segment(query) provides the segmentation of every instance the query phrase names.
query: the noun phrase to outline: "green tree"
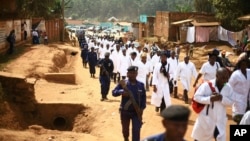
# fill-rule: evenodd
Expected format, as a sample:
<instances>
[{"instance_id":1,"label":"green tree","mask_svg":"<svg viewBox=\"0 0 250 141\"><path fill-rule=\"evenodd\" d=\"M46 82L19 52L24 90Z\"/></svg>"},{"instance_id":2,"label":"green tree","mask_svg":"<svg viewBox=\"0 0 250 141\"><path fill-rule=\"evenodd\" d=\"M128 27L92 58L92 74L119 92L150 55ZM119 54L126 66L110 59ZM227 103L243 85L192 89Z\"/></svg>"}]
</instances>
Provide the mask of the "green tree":
<instances>
[{"instance_id":1,"label":"green tree","mask_svg":"<svg viewBox=\"0 0 250 141\"><path fill-rule=\"evenodd\" d=\"M250 13L249 3L247 0L211 0L214 7L215 7L216 16L217 20L218 18L222 24L222 26L229 30L236 31L241 30L244 26L243 22L238 20L237 18L242 15Z\"/></svg>"},{"instance_id":2,"label":"green tree","mask_svg":"<svg viewBox=\"0 0 250 141\"><path fill-rule=\"evenodd\" d=\"M197 12L212 13L214 12L213 7L211 0L194 0L194 5L195 9Z\"/></svg>"}]
</instances>

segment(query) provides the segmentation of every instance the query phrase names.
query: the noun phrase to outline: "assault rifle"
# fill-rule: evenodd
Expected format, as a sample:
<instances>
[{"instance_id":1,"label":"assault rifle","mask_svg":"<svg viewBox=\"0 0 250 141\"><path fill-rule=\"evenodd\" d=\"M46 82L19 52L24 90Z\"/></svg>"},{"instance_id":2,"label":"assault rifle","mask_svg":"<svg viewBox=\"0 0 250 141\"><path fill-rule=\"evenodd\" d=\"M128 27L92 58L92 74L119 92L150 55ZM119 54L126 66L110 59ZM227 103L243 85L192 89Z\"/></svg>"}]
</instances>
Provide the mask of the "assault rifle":
<instances>
[{"instance_id":1,"label":"assault rifle","mask_svg":"<svg viewBox=\"0 0 250 141\"><path fill-rule=\"evenodd\" d=\"M104 74L108 76L109 76L109 73L104 66L103 63L100 65L101 69L101 74L104 75Z\"/></svg>"},{"instance_id":2,"label":"assault rifle","mask_svg":"<svg viewBox=\"0 0 250 141\"><path fill-rule=\"evenodd\" d=\"M133 107L134 107L138 117L139 121L143 124L142 117L142 110L137 103L131 91L127 88L126 83L126 81L124 80L122 80L118 83L121 85L125 92L127 92L128 95L132 103Z\"/></svg>"}]
</instances>

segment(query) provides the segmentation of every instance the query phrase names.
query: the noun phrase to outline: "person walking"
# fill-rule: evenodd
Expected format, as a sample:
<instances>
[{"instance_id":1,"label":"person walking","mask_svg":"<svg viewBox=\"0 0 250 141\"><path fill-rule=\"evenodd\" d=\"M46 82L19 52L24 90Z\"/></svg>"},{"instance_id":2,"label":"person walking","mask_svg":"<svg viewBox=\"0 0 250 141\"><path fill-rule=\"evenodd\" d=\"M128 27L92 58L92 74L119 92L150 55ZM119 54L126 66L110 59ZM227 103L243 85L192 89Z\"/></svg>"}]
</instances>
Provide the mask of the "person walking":
<instances>
[{"instance_id":1,"label":"person walking","mask_svg":"<svg viewBox=\"0 0 250 141\"><path fill-rule=\"evenodd\" d=\"M183 93L183 99L186 104L188 104L188 92L190 89L191 82L192 80L192 75L195 79L197 77L197 73L194 63L190 62L189 57L190 56L186 56L184 59L184 61L179 63L179 65L178 65L174 80L175 85L180 77L180 80L182 84L184 90Z\"/></svg>"},{"instance_id":2,"label":"person walking","mask_svg":"<svg viewBox=\"0 0 250 141\"><path fill-rule=\"evenodd\" d=\"M214 79L209 81L212 85L216 92L212 92L210 84L205 82L200 85L195 93L194 98L194 100L198 102L198 103L205 104L205 106L198 115L193 128L191 136L196 141L209 141L213 140L213 138L217 141L226 141L226 136L227 114L227 107L230 107L233 103L233 90L231 86L227 82L229 78L229 76L228 71L224 68L219 68L216 72L216 78Z\"/></svg>"},{"instance_id":3,"label":"person walking","mask_svg":"<svg viewBox=\"0 0 250 141\"><path fill-rule=\"evenodd\" d=\"M124 141L129 141L129 129L130 121L132 121L132 141L140 141L140 131L142 124L142 116L143 112L146 107L146 93L144 84L136 79L138 72L138 67L136 66L130 66L127 70L127 74L128 80L121 80L119 83L112 92L112 95L116 97L118 96L122 96L119 111L120 109L120 115L122 127L122 131L124 139Z\"/></svg>"},{"instance_id":4,"label":"person walking","mask_svg":"<svg viewBox=\"0 0 250 141\"><path fill-rule=\"evenodd\" d=\"M127 76L127 68L129 67L129 63L130 59L129 60L130 55L129 57L126 52L127 52L127 49L125 48L122 49L122 54L119 60L120 60L119 65L119 72L123 80L125 80Z\"/></svg>"},{"instance_id":5,"label":"person walking","mask_svg":"<svg viewBox=\"0 0 250 141\"><path fill-rule=\"evenodd\" d=\"M106 52L104 56L105 56L105 58L101 60L99 64L100 68L100 72L99 79L101 86L101 94L102 96L101 101L108 100L107 96L109 92L110 86L110 81L112 80L110 80L114 67L113 62L110 58L109 60L110 53Z\"/></svg>"},{"instance_id":6,"label":"person walking","mask_svg":"<svg viewBox=\"0 0 250 141\"><path fill-rule=\"evenodd\" d=\"M163 133L147 137L141 141L185 141L184 138L186 132L188 128L188 123L191 112L189 108L185 106L181 105L171 105L162 111L161 115L163 119L162 120L163 128L164 126L165 130Z\"/></svg>"},{"instance_id":7,"label":"person walking","mask_svg":"<svg viewBox=\"0 0 250 141\"><path fill-rule=\"evenodd\" d=\"M246 111L248 103L248 97L250 90L250 69L247 69L248 64L248 60L246 59L242 59L236 64L236 68L237 68L232 74L229 80L229 84L231 85L234 92L234 103L232 107L232 113L233 111L232 117L233 115L233 119L238 125L242 117Z\"/></svg>"},{"instance_id":8,"label":"person walking","mask_svg":"<svg viewBox=\"0 0 250 141\"><path fill-rule=\"evenodd\" d=\"M174 98L178 98L177 94L179 93L177 92L178 88L177 83L174 83L174 78L176 74L176 71L172 71L174 72L170 74L170 83L169 81L170 87L170 94L174 93ZM168 61L171 67L173 68L177 68L179 62L178 61L176 57L176 54L174 50L172 50L169 59L168 57Z\"/></svg>"},{"instance_id":9,"label":"person walking","mask_svg":"<svg viewBox=\"0 0 250 141\"><path fill-rule=\"evenodd\" d=\"M161 62L156 65L153 72L153 79L152 83L153 87L153 93L151 99L151 104L155 105L156 107L156 112L164 110L167 107L171 105L170 93L169 88L169 80L170 76L169 74L173 72L173 68L171 67L167 61L167 55L164 51L162 52L161 53L161 57L160 55Z\"/></svg>"},{"instance_id":10,"label":"person walking","mask_svg":"<svg viewBox=\"0 0 250 141\"><path fill-rule=\"evenodd\" d=\"M118 44L116 44L116 46L113 52L112 52L110 57L114 64L113 77L114 84L115 83L120 81L120 74L118 70L119 70L120 66L119 67L120 63L120 59L122 55L122 53L120 49L120 45Z\"/></svg>"},{"instance_id":11,"label":"person walking","mask_svg":"<svg viewBox=\"0 0 250 141\"><path fill-rule=\"evenodd\" d=\"M207 54L209 55L209 57L208 61L203 64L198 74L198 76L197 76L193 85L193 87L196 87L196 85L201 77L203 76L203 78L202 82L207 81L214 79L215 79L216 75L216 70L220 68L221 67L219 63L217 61L216 63L217 55L218 54L216 54L212 52L212 53Z\"/></svg>"},{"instance_id":12,"label":"person walking","mask_svg":"<svg viewBox=\"0 0 250 141\"><path fill-rule=\"evenodd\" d=\"M140 58L142 59L137 62L138 70L137 80L143 83L145 86L146 91L149 91L149 87L147 87L147 81L150 75L151 69L150 63L148 62L147 61L147 55L146 53L142 53L140 57L142 57Z\"/></svg>"},{"instance_id":13,"label":"person walking","mask_svg":"<svg viewBox=\"0 0 250 141\"><path fill-rule=\"evenodd\" d=\"M85 68L87 68L87 62L88 64L87 56L89 51L88 48L88 44L84 43L86 44L82 44L81 47L81 56L84 69Z\"/></svg>"},{"instance_id":14,"label":"person walking","mask_svg":"<svg viewBox=\"0 0 250 141\"><path fill-rule=\"evenodd\" d=\"M95 67L97 64L97 54L94 49L94 47L91 47L91 51L89 52L88 53L87 58L89 66L89 71L92 78L96 78L95 77L96 70Z\"/></svg>"}]
</instances>

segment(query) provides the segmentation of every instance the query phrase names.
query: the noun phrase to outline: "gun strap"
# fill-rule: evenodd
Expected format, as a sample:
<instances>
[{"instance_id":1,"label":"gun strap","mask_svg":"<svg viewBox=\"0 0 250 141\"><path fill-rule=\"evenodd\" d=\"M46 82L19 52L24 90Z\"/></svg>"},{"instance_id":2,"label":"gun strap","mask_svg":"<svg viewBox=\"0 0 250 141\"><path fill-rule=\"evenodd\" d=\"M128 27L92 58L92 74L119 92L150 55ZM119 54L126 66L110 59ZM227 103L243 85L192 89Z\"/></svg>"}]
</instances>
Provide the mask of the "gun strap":
<instances>
[{"instance_id":1,"label":"gun strap","mask_svg":"<svg viewBox=\"0 0 250 141\"><path fill-rule=\"evenodd\" d=\"M132 102L130 99L125 103L124 108L124 110L128 110L129 106L133 103Z\"/></svg>"}]
</instances>

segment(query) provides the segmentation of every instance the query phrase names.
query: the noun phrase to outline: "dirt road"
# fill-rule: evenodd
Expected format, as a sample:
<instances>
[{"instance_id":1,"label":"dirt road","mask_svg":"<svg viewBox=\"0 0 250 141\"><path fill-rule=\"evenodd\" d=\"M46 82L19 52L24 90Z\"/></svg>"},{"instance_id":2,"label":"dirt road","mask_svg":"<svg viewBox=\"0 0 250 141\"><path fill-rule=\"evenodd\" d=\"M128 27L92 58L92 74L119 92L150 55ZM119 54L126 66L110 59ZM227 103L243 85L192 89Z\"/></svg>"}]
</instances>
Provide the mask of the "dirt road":
<instances>
[{"instance_id":1,"label":"dirt road","mask_svg":"<svg viewBox=\"0 0 250 141\"><path fill-rule=\"evenodd\" d=\"M49 82L43 79L38 80L35 86L35 94L36 98L39 103L80 103L87 107L85 114L77 117L74 122L74 127L72 132L65 132L43 129L36 131L33 129L28 129L25 131L15 131L3 129L0 129L0 139L11 141L18 141L22 140L31 141L105 141L119 141L123 140L121 131L121 127L118 109L120 102L120 97L111 97L111 91L116 85L111 81L111 89L108 96L109 100L103 102L99 101L101 96L100 91L100 85L98 77L94 78L91 78L87 69L82 67L80 52L75 56L67 57L68 63L61 71L73 72L77 75L76 79L77 85L71 85ZM40 74L47 72L52 64L52 56L56 53L61 54L53 47L72 47L68 44L55 44L52 46L46 46L40 45L33 47L23 55L13 61L6 67L5 71L15 73L26 75L37 76L33 73ZM152 87L147 94L147 107L144 113L143 118L144 123L141 130L141 138L144 138L150 135L160 133L164 131L159 114L155 112L154 106L150 105L150 99L152 92ZM188 130L185 137L188 141L194 140L190 136L197 115L193 111L189 123ZM172 98L172 104L182 104L188 106L180 99L176 99ZM229 118L227 134L229 131L229 125L235 123ZM182 94L182 89L179 82L179 93ZM189 92L189 96L193 95L193 90ZM228 112L230 118L231 112L229 107ZM99 74L99 68L97 68L97 74Z\"/></svg>"}]
</instances>

